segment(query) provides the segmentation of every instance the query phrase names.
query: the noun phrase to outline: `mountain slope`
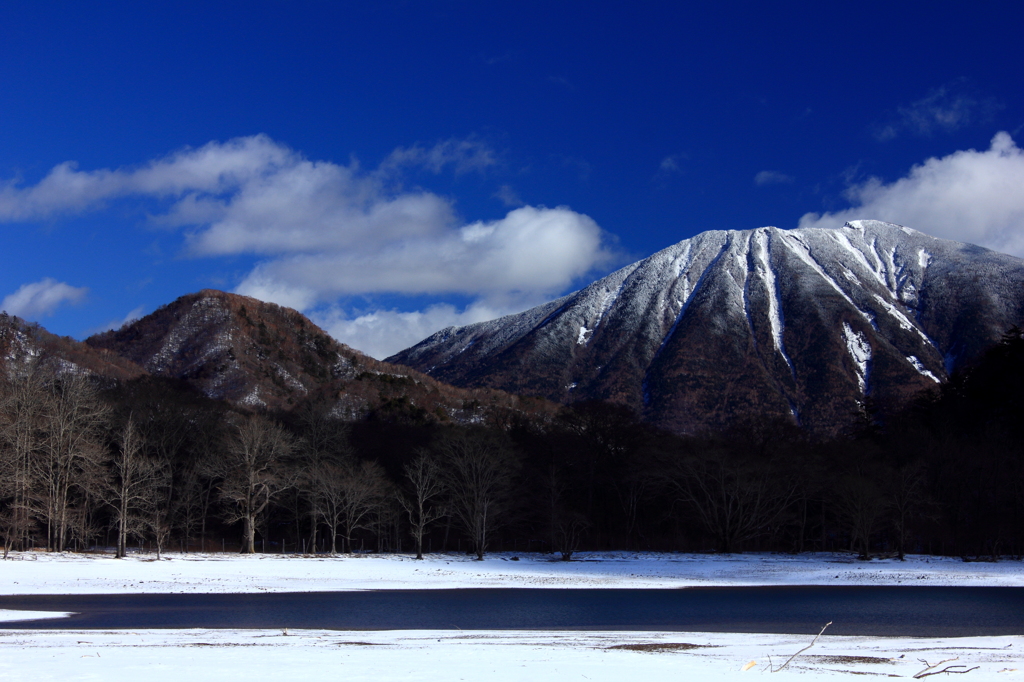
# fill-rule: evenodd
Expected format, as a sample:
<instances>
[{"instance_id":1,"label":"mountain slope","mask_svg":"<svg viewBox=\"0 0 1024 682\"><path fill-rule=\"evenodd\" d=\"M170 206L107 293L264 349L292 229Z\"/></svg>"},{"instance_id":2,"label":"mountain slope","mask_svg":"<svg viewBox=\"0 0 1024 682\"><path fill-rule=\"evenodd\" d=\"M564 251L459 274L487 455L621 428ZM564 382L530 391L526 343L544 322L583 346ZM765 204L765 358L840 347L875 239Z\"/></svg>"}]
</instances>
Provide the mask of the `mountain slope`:
<instances>
[{"instance_id":1,"label":"mountain slope","mask_svg":"<svg viewBox=\"0 0 1024 682\"><path fill-rule=\"evenodd\" d=\"M115 380L129 380L143 375L147 372L135 363L108 351L94 348L68 337L59 337L49 332L37 324L28 322L0 311L0 367L13 372L34 363L57 372L81 372Z\"/></svg>"},{"instance_id":2,"label":"mountain slope","mask_svg":"<svg viewBox=\"0 0 1024 682\"><path fill-rule=\"evenodd\" d=\"M355 374L351 359L358 355L337 343L296 311L244 297L213 290L205 290L180 298L145 317L117 330L90 337L85 342L93 347L106 349L143 367L151 374L185 380L209 397L247 406L281 407L305 396L329 378Z\"/></svg>"},{"instance_id":3,"label":"mountain slope","mask_svg":"<svg viewBox=\"0 0 1024 682\"><path fill-rule=\"evenodd\" d=\"M289 410L309 400L331 402L337 414L353 418L384 407L427 419L466 421L479 418L484 410L495 408L547 412L554 409L537 401L526 401L499 391L457 389L409 369L380 362L339 343L297 311L248 297L214 290L205 290L181 297L119 330L92 336L84 342L93 349L120 358L152 375L180 379L209 398L220 399L241 407Z\"/></svg>"},{"instance_id":4,"label":"mountain slope","mask_svg":"<svg viewBox=\"0 0 1024 682\"><path fill-rule=\"evenodd\" d=\"M944 380L952 369L974 358L1010 326L1024 321L1024 261L975 246L933 238L915 230L876 221L856 221L838 229L715 231L702 233L622 269L569 296L520 314L461 328L449 328L388 359L460 386L485 386L541 395L562 402L590 399L609 400L633 406L649 421L678 432L721 428L744 416L789 418L817 432L832 433L851 422L867 395L884 408L896 407L918 391Z\"/></svg>"}]
</instances>

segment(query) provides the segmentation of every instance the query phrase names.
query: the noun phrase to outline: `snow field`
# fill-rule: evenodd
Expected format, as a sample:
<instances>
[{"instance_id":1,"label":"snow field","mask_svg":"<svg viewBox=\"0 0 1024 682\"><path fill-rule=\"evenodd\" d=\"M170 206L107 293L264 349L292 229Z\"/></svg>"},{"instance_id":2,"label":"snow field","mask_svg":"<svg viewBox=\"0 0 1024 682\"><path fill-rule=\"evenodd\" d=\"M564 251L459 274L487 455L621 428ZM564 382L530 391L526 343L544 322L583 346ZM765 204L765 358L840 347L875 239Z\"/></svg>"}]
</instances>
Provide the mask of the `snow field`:
<instances>
[{"instance_id":1,"label":"snow field","mask_svg":"<svg viewBox=\"0 0 1024 682\"><path fill-rule=\"evenodd\" d=\"M118 631L4 631L0 625L0 680L144 680L148 682L240 679L285 681L315 679L441 681L586 680L597 682L681 680L749 680L776 667L812 641L807 635L621 632L378 631L178 630ZM359 555L348 557L268 555L173 554L158 562L153 555L135 555L120 561L109 555L24 552L0 562L0 594L187 593L483 587L582 588L840 584L1024 585L1024 567L1020 562L968 563L949 558L912 556L905 562L891 560L859 561L841 554L775 555L713 555L626 553L580 553L574 562L559 562L549 555L495 553L478 563L463 555L437 554L419 562L406 555ZM826 634L773 679L849 679L853 675L912 677L928 663L957 658L945 665L979 666L964 680L1024 679L1024 637L924 638L839 637ZM66 616L61 613L0 611L0 620Z\"/></svg>"},{"instance_id":2,"label":"snow field","mask_svg":"<svg viewBox=\"0 0 1024 682\"><path fill-rule=\"evenodd\" d=\"M726 555L665 553L585 552L575 555L573 561L563 562L548 554L491 553L481 563L463 554L434 554L419 562L407 554L332 556L201 554L165 554L161 561L146 553L118 560L109 554L50 554L39 552L14 552L7 561L0 561L0 594L215 593L340 591L378 589L439 589L483 587L572 588L674 588L696 586L833 585L1024 586L1024 564L1018 561L972 562L946 557L910 556L903 562L894 559L858 561L852 555L819 553L795 555L751 554Z\"/></svg>"},{"instance_id":3,"label":"snow field","mask_svg":"<svg viewBox=\"0 0 1024 682\"><path fill-rule=\"evenodd\" d=\"M758 678L810 643L810 636L697 633L565 632L335 631L187 630L23 632L0 630L0 680L123 680L157 682L216 680L315 680L324 679L444 682L451 680L485 680L489 682L587 680L595 682L682 680L749 680ZM989 637L942 639L835 637L825 636L772 679L851 679L855 675L911 677L929 663L958 658L947 665L979 666L964 680L1023 679L1022 637Z\"/></svg>"}]
</instances>

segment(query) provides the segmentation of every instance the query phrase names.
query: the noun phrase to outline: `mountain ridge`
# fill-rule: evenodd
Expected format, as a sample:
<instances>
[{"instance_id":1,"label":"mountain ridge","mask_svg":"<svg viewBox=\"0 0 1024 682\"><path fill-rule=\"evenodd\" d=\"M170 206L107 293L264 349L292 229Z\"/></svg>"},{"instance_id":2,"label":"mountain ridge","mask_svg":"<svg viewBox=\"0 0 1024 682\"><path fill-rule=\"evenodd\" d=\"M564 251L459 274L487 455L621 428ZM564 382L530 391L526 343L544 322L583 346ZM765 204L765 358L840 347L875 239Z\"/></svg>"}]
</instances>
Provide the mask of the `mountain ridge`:
<instances>
[{"instance_id":1,"label":"mountain ridge","mask_svg":"<svg viewBox=\"0 0 1024 682\"><path fill-rule=\"evenodd\" d=\"M138 320L80 341L51 334L39 325L0 312L0 366L13 373L37 365L54 374L75 373L92 375L108 385L151 377L171 379L180 387L244 410L287 412L308 404L326 405L335 416L352 420L375 414L388 420L471 423L519 411L546 418L557 408L543 400L527 399L490 389L465 389L449 386L417 371L376 360L335 340L298 311L236 294L208 289L182 296Z\"/></svg>"},{"instance_id":2,"label":"mountain ridge","mask_svg":"<svg viewBox=\"0 0 1024 682\"><path fill-rule=\"evenodd\" d=\"M296 310L238 294L209 289L180 297L133 323L86 339L84 343L132 361L150 374L182 380L209 398L225 400L238 407L289 411L304 403L328 403L336 415L353 420L383 408L416 420L464 422L478 420L488 411L499 410L551 413L554 407L491 389L459 389L414 370L379 361L341 343Z\"/></svg>"},{"instance_id":3,"label":"mountain ridge","mask_svg":"<svg viewBox=\"0 0 1024 682\"><path fill-rule=\"evenodd\" d=\"M856 419L867 399L893 410L919 391L943 381L953 369L976 357L1009 327L1024 320L1024 261L968 244L937 239L907 227L876 221L852 221L842 228L781 230L772 226L743 231L709 231L684 240L544 306L488 322L443 330L386 360L416 368L449 383L533 393L564 403L597 399L629 405L650 422L678 433L723 428L740 416L787 419L819 432L836 432Z\"/></svg>"}]
</instances>

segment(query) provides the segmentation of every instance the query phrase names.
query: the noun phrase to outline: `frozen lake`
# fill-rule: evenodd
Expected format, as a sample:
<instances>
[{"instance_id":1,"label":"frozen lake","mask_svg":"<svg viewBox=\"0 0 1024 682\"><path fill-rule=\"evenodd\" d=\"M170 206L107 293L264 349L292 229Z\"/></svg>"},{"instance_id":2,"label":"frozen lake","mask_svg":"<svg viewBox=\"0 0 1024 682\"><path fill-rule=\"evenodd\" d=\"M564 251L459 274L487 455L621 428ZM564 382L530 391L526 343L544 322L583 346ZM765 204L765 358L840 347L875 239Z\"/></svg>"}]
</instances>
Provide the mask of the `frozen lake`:
<instances>
[{"instance_id":1,"label":"frozen lake","mask_svg":"<svg viewBox=\"0 0 1024 682\"><path fill-rule=\"evenodd\" d=\"M501 588L238 594L17 595L0 597L0 609L75 612L71 617L6 623L5 628L40 629L256 628L261 629L302 628L353 630L543 630L685 631L800 634L815 634L825 622L832 621L830 635L945 637L1024 634L1024 588L1011 587L859 586L766 586L669 589L562 589Z\"/></svg>"}]
</instances>

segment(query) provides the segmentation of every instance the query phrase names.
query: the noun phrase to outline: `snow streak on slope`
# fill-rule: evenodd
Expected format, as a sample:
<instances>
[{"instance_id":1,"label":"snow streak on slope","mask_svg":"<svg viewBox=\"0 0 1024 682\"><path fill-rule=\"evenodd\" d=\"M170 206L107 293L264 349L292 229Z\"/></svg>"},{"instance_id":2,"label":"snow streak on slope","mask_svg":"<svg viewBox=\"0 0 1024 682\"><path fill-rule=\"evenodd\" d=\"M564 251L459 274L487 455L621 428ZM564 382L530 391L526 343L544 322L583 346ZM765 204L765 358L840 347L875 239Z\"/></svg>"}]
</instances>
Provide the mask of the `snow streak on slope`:
<instances>
[{"instance_id":1,"label":"snow streak on slope","mask_svg":"<svg viewBox=\"0 0 1024 682\"><path fill-rule=\"evenodd\" d=\"M922 375L927 377L936 383L941 383L940 379L931 372L927 370L917 357L913 356L908 356L907 361Z\"/></svg>"},{"instance_id":2,"label":"snow streak on slope","mask_svg":"<svg viewBox=\"0 0 1024 682\"><path fill-rule=\"evenodd\" d=\"M146 364L146 369L154 373L159 373L183 354L183 350L199 329L217 327L230 319L230 312L218 298L207 297L199 300L187 312L181 321L167 336L162 347ZM199 365L207 358L227 350L231 344L230 336L218 339L206 349L204 357L196 359L192 364Z\"/></svg>"},{"instance_id":3,"label":"snow streak on slope","mask_svg":"<svg viewBox=\"0 0 1024 682\"><path fill-rule=\"evenodd\" d=\"M856 373L859 389L862 394L867 392L867 385L869 366L872 356L871 348L864 334L853 330L849 323L843 322L843 335L848 351L856 366Z\"/></svg>"},{"instance_id":4,"label":"snow streak on slope","mask_svg":"<svg viewBox=\"0 0 1024 682\"><path fill-rule=\"evenodd\" d=\"M883 286L888 286L880 269L876 266L872 266L868 261L863 252L853 246L846 235L842 231L837 231L833 233L838 243L846 249L854 258L856 262L863 266L864 270L872 274L877 281Z\"/></svg>"},{"instance_id":5,"label":"snow streak on slope","mask_svg":"<svg viewBox=\"0 0 1024 682\"><path fill-rule=\"evenodd\" d=\"M680 308L673 324L663 338L657 353L660 353L669 342L679 324L682 320L695 296L699 293L710 272L712 272L719 261L729 248L731 242L727 241L721 247L717 255L715 255L702 272Z\"/></svg>"},{"instance_id":6,"label":"snow streak on slope","mask_svg":"<svg viewBox=\"0 0 1024 682\"><path fill-rule=\"evenodd\" d=\"M783 335L784 323L781 311L781 302L774 271L770 261L770 251L768 233L768 229L760 229L754 232L753 239L755 245L754 252L757 261L754 269L764 282L767 292L768 314L772 338L776 349L792 372L794 371L793 365L784 348Z\"/></svg>"},{"instance_id":7,"label":"snow streak on slope","mask_svg":"<svg viewBox=\"0 0 1024 682\"><path fill-rule=\"evenodd\" d=\"M783 235L783 241L790 249L794 253L805 263L809 266L826 282L848 303L864 317L869 323L874 324L873 320L869 315L859 308L850 297L838 284L834 279L825 272L811 254L810 251L798 235Z\"/></svg>"}]
</instances>

